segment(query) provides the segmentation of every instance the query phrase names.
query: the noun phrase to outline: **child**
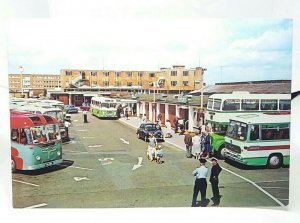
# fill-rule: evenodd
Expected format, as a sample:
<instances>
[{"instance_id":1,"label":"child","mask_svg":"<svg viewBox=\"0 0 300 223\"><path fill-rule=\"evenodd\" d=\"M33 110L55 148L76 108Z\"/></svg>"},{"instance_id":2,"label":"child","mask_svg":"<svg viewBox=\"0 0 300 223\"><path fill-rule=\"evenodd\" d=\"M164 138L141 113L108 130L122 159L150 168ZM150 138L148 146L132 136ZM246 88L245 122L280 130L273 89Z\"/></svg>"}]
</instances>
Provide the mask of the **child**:
<instances>
[{"instance_id":1,"label":"child","mask_svg":"<svg viewBox=\"0 0 300 223\"><path fill-rule=\"evenodd\" d=\"M159 144L156 148L155 154L156 160L157 163L160 164L162 163L161 159L163 156L163 152L160 145Z\"/></svg>"}]
</instances>

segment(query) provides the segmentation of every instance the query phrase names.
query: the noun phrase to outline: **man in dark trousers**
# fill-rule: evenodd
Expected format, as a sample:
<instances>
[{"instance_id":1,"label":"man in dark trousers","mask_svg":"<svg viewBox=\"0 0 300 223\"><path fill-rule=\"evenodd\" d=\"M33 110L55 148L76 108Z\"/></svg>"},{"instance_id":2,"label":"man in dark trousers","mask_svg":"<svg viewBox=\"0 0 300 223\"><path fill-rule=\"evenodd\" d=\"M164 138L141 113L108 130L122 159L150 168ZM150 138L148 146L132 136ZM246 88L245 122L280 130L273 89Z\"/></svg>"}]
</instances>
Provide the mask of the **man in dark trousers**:
<instances>
[{"instance_id":1,"label":"man in dark trousers","mask_svg":"<svg viewBox=\"0 0 300 223\"><path fill-rule=\"evenodd\" d=\"M175 130L174 129L175 133L176 134L178 130L178 117L176 116L174 120Z\"/></svg>"},{"instance_id":2,"label":"man in dark trousers","mask_svg":"<svg viewBox=\"0 0 300 223\"><path fill-rule=\"evenodd\" d=\"M219 205L220 201L219 187L218 186L219 182L218 177L222 169L219 165L217 161L218 161L217 159L213 157L211 160L212 162L212 167L210 177L210 181L212 189L213 194L213 198L212 199L214 203L213 205L215 206Z\"/></svg>"},{"instance_id":3,"label":"man in dark trousers","mask_svg":"<svg viewBox=\"0 0 300 223\"><path fill-rule=\"evenodd\" d=\"M192 157L191 153L193 142L192 144L192 140L191 131L187 131L189 132L185 135L184 140L184 142L186 146L186 156L187 158L191 158Z\"/></svg>"},{"instance_id":4,"label":"man in dark trousers","mask_svg":"<svg viewBox=\"0 0 300 223\"><path fill-rule=\"evenodd\" d=\"M88 123L87 118L87 111L85 109L83 112L84 119L84 123Z\"/></svg>"},{"instance_id":5,"label":"man in dark trousers","mask_svg":"<svg viewBox=\"0 0 300 223\"><path fill-rule=\"evenodd\" d=\"M201 207L205 207L206 205L206 195L207 183L206 179L208 174L208 170L206 166L205 167L206 160L201 158L199 161L200 161L200 167L196 169L193 172L194 177L195 175L195 183L194 187L192 203L192 207L196 207L196 202L199 191L200 191L201 195Z\"/></svg>"}]
</instances>

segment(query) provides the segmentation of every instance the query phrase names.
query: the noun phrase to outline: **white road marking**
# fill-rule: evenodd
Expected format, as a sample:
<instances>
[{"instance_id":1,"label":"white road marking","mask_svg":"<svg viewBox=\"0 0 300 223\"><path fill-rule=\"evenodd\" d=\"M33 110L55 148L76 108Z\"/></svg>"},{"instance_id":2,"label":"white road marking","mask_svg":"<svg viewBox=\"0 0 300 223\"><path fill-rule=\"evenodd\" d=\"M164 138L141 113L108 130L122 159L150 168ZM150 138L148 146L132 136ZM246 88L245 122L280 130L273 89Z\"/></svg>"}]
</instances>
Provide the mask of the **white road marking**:
<instances>
[{"instance_id":1,"label":"white road marking","mask_svg":"<svg viewBox=\"0 0 300 223\"><path fill-rule=\"evenodd\" d=\"M89 145L88 147L92 148L95 147L102 147L104 145Z\"/></svg>"},{"instance_id":2,"label":"white road marking","mask_svg":"<svg viewBox=\"0 0 300 223\"><path fill-rule=\"evenodd\" d=\"M129 141L127 141L122 138L119 139L122 141L124 142L122 143L129 144Z\"/></svg>"},{"instance_id":3,"label":"white road marking","mask_svg":"<svg viewBox=\"0 0 300 223\"><path fill-rule=\"evenodd\" d=\"M82 124L79 124L75 125L76 127L83 126L85 125Z\"/></svg>"},{"instance_id":4,"label":"white road marking","mask_svg":"<svg viewBox=\"0 0 300 223\"><path fill-rule=\"evenodd\" d=\"M85 132L89 130L84 129L80 129L76 131Z\"/></svg>"},{"instance_id":5,"label":"white road marking","mask_svg":"<svg viewBox=\"0 0 300 223\"><path fill-rule=\"evenodd\" d=\"M280 198L276 198L279 200L287 200L288 201L290 199Z\"/></svg>"},{"instance_id":6,"label":"white road marking","mask_svg":"<svg viewBox=\"0 0 300 223\"><path fill-rule=\"evenodd\" d=\"M257 181L254 183L267 183L280 182L287 182L290 180L274 180L272 181Z\"/></svg>"},{"instance_id":7,"label":"white road marking","mask_svg":"<svg viewBox=\"0 0 300 223\"><path fill-rule=\"evenodd\" d=\"M142 157L138 157L138 164L133 166L132 170L134 170L142 166L141 164L143 159Z\"/></svg>"},{"instance_id":8,"label":"white road marking","mask_svg":"<svg viewBox=\"0 0 300 223\"><path fill-rule=\"evenodd\" d=\"M88 137L82 137L83 139L92 138L96 138L94 137L90 137L86 136Z\"/></svg>"},{"instance_id":9,"label":"white road marking","mask_svg":"<svg viewBox=\"0 0 300 223\"><path fill-rule=\"evenodd\" d=\"M282 189L289 190L289 188L285 187L263 187L261 188L270 189Z\"/></svg>"},{"instance_id":10,"label":"white road marking","mask_svg":"<svg viewBox=\"0 0 300 223\"><path fill-rule=\"evenodd\" d=\"M74 180L78 182L78 181L85 180L91 180L89 178L85 177L74 177Z\"/></svg>"},{"instance_id":11,"label":"white road marking","mask_svg":"<svg viewBox=\"0 0 300 223\"><path fill-rule=\"evenodd\" d=\"M15 182L21 183L33 186L38 187L39 185L25 182L24 181L12 180Z\"/></svg>"},{"instance_id":12,"label":"white road marking","mask_svg":"<svg viewBox=\"0 0 300 223\"><path fill-rule=\"evenodd\" d=\"M73 120L73 122L78 122L78 120Z\"/></svg>"},{"instance_id":13,"label":"white road marking","mask_svg":"<svg viewBox=\"0 0 300 223\"><path fill-rule=\"evenodd\" d=\"M229 170L223 167L221 168L228 172L248 182L261 191L272 199L278 204L283 207L286 205L283 204L276 198L272 195L266 191L261 187L259 186L254 182L244 177ZM209 162L211 162L210 160Z\"/></svg>"},{"instance_id":14,"label":"white road marking","mask_svg":"<svg viewBox=\"0 0 300 223\"><path fill-rule=\"evenodd\" d=\"M112 160L113 162L114 158L105 158L103 159L97 159L101 162L109 160Z\"/></svg>"},{"instance_id":15,"label":"white road marking","mask_svg":"<svg viewBox=\"0 0 300 223\"><path fill-rule=\"evenodd\" d=\"M88 170L93 170L93 169L81 167L72 166L60 164L57 165L64 166L74 168Z\"/></svg>"},{"instance_id":16,"label":"white road marking","mask_svg":"<svg viewBox=\"0 0 300 223\"><path fill-rule=\"evenodd\" d=\"M106 163L102 163L102 165L107 165L112 164L112 162L108 162Z\"/></svg>"},{"instance_id":17,"label":"white road marking","mask_svg":"<svg viewBox=\"0 0 300 223\"><path fill-rule=\"evenodd\" d=\"M31 206L25 207L25 209L36 208L46 206L48 205L46 203L42 203L40 204L39 204Z\"/></svg>"}]
</instances>

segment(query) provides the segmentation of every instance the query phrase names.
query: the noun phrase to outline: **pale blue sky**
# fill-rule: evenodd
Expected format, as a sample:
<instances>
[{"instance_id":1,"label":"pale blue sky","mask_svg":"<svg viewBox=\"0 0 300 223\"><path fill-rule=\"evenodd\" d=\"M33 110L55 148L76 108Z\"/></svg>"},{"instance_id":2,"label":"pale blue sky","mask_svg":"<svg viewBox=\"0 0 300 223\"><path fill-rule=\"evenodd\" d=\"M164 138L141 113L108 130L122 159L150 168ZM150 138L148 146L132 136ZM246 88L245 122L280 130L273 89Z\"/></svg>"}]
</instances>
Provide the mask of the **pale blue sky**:
<instances>
[{"instance_id":1,"label":"pale blue sky","mask_svg":"<svg viewBox=\"0 0 300 223\"><path fill-rule=\"evenodd\" d=\"M22 13L22 7L18 7L18 12L13 15L20 18L11 21L8 32L9 73L19 73L18 67L22 64L25 73L51 73L58 74L61 69L101 69L124 70L157 70L161 67L170 67L176 64L183 64L189 69L200 65L206 68L205 81L208 85L218 82L247 81L277 79L291 79L292 43L292 20L286 19L259 19L235 18L227 19L201 18L197 13L197 7L200 7L196 0L180 1L153 1L149 3L143 0L138 3L132 0L124 2L116 0L103 3L91 0L87 4L83 4L78 1L51 1L47 4L34 4L35 0L31 0L31 6L32 14L28 13L28 8Z\"/></svg>"}]
</instances>

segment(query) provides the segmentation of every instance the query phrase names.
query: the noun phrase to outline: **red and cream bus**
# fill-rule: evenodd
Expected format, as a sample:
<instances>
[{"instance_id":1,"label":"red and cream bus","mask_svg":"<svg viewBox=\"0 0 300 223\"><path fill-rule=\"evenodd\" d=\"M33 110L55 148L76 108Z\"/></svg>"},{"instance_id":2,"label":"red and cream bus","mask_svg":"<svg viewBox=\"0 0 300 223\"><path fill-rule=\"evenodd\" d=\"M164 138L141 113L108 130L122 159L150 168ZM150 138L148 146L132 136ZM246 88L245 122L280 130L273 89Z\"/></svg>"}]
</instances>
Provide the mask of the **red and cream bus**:
<instances>
[{"instance_id":1,"label":"red and cream bus","mask_svg":"<svg viewBox=\"0 0 300 223\"><path fill-rule=\"evenodd\" d=\"M62 155L62 145L58 122L54 117L40 114L34 114L27 112L23 112L11 111L10 115L11 135L11 168L12 172L19 170L34 170L43 168L62 163L63 162Z\"/></svg>"}]
</instances>

